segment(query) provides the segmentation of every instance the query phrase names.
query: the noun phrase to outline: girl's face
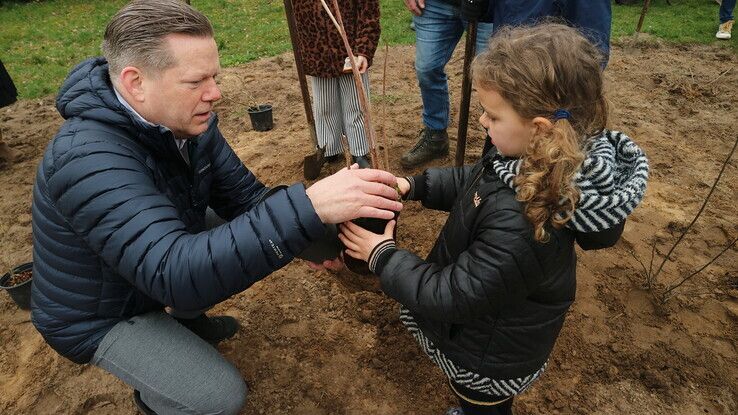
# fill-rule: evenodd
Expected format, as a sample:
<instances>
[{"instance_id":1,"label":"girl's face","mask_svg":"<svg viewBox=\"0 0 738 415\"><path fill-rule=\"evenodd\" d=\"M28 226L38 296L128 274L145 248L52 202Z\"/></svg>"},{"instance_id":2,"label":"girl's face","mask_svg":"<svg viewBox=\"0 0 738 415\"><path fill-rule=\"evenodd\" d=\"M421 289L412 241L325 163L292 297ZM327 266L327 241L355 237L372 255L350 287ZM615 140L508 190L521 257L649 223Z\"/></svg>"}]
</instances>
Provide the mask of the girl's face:
<instances>
[{"instance_id":1,"label":"girl's face","mask_svg":"<svg viewBox=\"0 0 738 415\"><path fill-rule=\"evenodd\" d=\"M533 120L523 119L500 94L494 90L476 88L483 112L479 120L489 136L491 141L501 155L508 157L519 157L523 155L529 142L536 132L537 128Z\"/></svg>"}]
</instances>

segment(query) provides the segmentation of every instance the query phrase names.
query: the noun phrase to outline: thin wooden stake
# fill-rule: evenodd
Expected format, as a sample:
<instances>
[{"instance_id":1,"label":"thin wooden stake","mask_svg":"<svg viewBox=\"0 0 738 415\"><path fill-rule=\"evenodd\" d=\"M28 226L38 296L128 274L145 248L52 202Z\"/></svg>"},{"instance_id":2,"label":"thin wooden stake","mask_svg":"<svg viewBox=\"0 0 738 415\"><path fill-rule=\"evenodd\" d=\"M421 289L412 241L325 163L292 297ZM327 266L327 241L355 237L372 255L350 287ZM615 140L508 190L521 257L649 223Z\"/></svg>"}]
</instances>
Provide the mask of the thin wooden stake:
<instances>
[{"instance_id":1,"label":"thin wooden stake","mask_svg":"<svg viewBox=\"0 0 738 415\"><path fill-rule=\"evenodd\" d=\"M345 134L341 134L341 143L345 160L346 166L349 170L352 164L352 159L349 145L348 140Z\"/></svg>"},{"instance_id":2,"label":"thin wooden stake","mask_svg":"<svg viewBox=\"0 0 738 415\"><path fill-rule=\"evenodd\" d=\"M476 54L477 26L477 21L470 21L467 28L463 72L462 87L462 95L460 105L455 162L458 167L463 166L464 162L467 138L470 100L472 85L470 77L470 66Z\"/></svg>"},{"instance_id":3,"label":"thin wooden stake","mask_svg":"<svg viewBox=\"0 0 738 415\"><path fill-rule=\"evenodd\" d=\"M640 33L641 31L645 16L648 10L650 4L650 0L645 0L643 6L642 10L636 30L637 33Z\"/></svg>"},{"instance_id":4,"label":"thin wooden stake","mask_svg":"<svg viewBox=\"0 0 738 415\"><path fill-rule=\"evenodd\" d=\"M383 149L384 163L383 169L389 172L390 164L387 138L386 134L387 126L386 110L387 106L386 91L386 81L388 57L388 45L385 41L385 49L383 66L382 89L382 130L381 143L378 145Z\"/></svg>"}]
</instances>

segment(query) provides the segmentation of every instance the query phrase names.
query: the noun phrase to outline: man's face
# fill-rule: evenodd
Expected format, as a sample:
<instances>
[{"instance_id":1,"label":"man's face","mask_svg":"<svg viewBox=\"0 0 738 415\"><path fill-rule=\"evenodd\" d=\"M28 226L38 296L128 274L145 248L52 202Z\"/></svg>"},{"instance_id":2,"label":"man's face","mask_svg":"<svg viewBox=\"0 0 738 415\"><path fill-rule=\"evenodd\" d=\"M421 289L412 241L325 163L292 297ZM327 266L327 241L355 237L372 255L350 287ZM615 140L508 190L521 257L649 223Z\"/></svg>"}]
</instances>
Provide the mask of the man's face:
<instances>
[{"instance_id":1,"label":"man's face","mask_svg":"<svg viewBox=\"0 0 738 415\"><path fill-rule=\"evenodd\" d=\"M149 70L142 80L143 98L141 115L150 122L162 125L170 129L177 138L188 138L196 136L206 131L214 103L222 97L215 79L220 70L218 53L216 43L212 37L196 37L180 34L171 34L164 38L175 61L175 65L156 74Z\"/></svg>"}]
</instances>

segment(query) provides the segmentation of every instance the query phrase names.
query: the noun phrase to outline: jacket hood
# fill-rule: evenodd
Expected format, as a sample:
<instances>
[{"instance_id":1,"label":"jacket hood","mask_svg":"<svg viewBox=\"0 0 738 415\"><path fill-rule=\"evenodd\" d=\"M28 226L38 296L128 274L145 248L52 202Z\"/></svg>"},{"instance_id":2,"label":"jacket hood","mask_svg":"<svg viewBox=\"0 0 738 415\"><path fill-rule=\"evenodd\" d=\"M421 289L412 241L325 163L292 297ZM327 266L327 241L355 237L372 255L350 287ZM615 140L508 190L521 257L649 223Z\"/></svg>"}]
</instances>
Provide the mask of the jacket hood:
<instances>
[{"instance_id":1,"label":"jacket hood","mask_svg":"<svg viewBox=\"0 0 738 415\"><path fill-rule=\"evenodd\" d=\"M64 119L76 117L95 120L120 126L132 125L132 121L123 105L118 101L108 74L108 64L104 58L99 57L86 60L72 69L63 83L56 100L57 109Z\"/></svg>"},{"instance_id":2,"label":"jacket hood","mask_svg":"<svg viewBox=\"0 0 738 415\"><path fill-rule=\"evenodd\" d=\"M166 126L149 124L128 110L118 99L109 76L107 62L103 57L89 58L73 68L63 83L56 100L57 109L64 119L79 118L96 121L125 129L142 144L154 152L165 157L179 157L173 134ZM217 125L217 117L213 114L210 121L210 127Z\"/></svg>"},{"instance_id":3,"label":"jacket hood","mask_svg":"<svg viewBox=\"0 0 738 415\"><path fill-rule=\"evenodd\" d=\"M565 226L579 232L600 232L614 227L624 222L627 217L638 205L644 197L649 173L649 165L645 154L639 146L626 135L620 132L605 130L599 135L591 138L587 146L585 159L580 170L575 176L574 180L580 191L580 198L576 206L571 220ZM518 159L507 159L497 156L492 159L493 168L503 182L515 190L514 180L519 172L522 161Z\"/></svg>"}]
</instances>

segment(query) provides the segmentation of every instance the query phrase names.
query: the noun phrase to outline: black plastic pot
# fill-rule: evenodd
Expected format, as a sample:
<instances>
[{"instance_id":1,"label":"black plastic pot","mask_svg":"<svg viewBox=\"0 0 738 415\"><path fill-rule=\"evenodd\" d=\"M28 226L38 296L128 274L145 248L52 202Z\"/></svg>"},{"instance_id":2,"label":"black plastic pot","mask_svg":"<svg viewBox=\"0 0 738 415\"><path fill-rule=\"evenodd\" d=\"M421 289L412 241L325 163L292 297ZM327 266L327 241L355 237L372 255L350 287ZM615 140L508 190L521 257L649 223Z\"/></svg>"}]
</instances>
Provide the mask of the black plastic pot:
<instances>
[{"instance_id":1,"label":"black plastic pot","mask_svg":"<svg viewBox=\"0 0 738 415\"><path fill-rule=\"evenodd\" d=\"M374 233L383 234L389 220L373 218L361 218L351 221L355 224ZM343 257L346 268L357 274L364 275L372 274L366 261L356 259L345 253ZM397 223L393 232L393 239L396 239L397 227ZM395 216L394 220L397 221L400 212L395 212Z\"/></svg>"},{"instance_id":2,"label":"black plastic pot","mask_svg":"<svg viewBox=\"0 0 738 415\"><path fill-rule=\"evenodd\" d=\"M320 265L324 260L332 260L339 257L343 247L342 244L338 238L338 230L336 224L325 224L325 236L321 239L313 243L300 253L297 257Z\"/></svg>"},{"instance_id":3,"label":"black plastic pot","mask_svg":"<svg viewBox=\"0 0 738 415\"><path fill-rule=\"evenodd\" d=\"M325 236L321 239L314 242L295 257L319 264L326 260L332 260L338 257L342 249L342 245L338 237L338 230L335 224L327 224L325 227ZM260 203L271 196L278 191L288 187L284 185L279 185L271 188L260 197L257 203Z\"/></svg>"},{"instance_id":4,"label":"black plastic pot","mask_svg":"<svg viewBox=\"0 0 738 415\"><path fill-rule=\"evenodd\" d=\"M7 286L8 281L12 275L28 270L32 269L32 263L25 263L11 270L11 272L5 274L0 280L0 289L6 290L10 296L18 306L20 308L24 310L30 310L32 278L15 286Z\"/></svg>"},{"instance_id":5,"label":"black plastic pot","mask_svg":"<svg viewBox=\"0 0 738 415\"><path fill-rule=\"evenodd\" d=\"M273 124L272 105L268 104L262 104L264 105L252 106L247 109L252 125L253 129L257 131L267 131L273 129Z\"/></svg>"}]
</instances>

